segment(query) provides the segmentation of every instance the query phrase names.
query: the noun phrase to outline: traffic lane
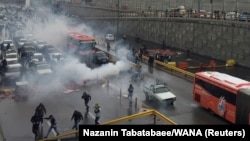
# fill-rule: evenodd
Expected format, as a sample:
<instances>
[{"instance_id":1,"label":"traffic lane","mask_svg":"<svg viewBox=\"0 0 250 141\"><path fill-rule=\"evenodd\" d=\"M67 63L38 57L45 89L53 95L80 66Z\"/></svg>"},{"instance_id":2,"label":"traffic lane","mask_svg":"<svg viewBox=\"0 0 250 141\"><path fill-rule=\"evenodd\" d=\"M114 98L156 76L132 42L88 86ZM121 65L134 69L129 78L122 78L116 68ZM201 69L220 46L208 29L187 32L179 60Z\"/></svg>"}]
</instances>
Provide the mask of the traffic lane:
<instances>
[{"instance_id":1,"label":"traffic lane","mask_svg":"<svg viewBox=\"0 0 250 141\"><path fill-rule=\"evenodd\" d=\"M7 102L1 102L1 112L6 113L8 115L0 118L3 124L4 133L7 133L6 138L15 140L17 138L33 138L33 135L31 131L31 127L30 118L34 113L34 109L40 102L44 103L47 109L47 115L52 114L57 118L59 131L60 133L70 131L73 124L70 119L74 110L79 110L84 114L85 110L82 99L80 98L82 91L68 94L65 94L57 92L53 92L45 94L41 94L35 97L31 97L28 102L19 102L7 101L10 103L4 104ZM116 90L114 89L108 89L104 86L106 84L93 86L86 90L94 97L90 103L90 111L93 115L93 107L96 102L100 103L102 107L102 114L101 122L107 121L131 114L131 110L128 105L128 102L125 97L127 93L127 88L129 84L128 77L122 76L125 78L119 77L111 77L114 79L110 79L110 85L116 86ZM176 118L177 123L188 124L197 124L197 121L201 123L207 124L207 122L216 123L213 117L210 117L210 115L202 109L198 108L201 112L197 112L196 114L192 113L192 107L194 107L189 96L190 101L183 97L179 94L183 94L183 96L189 95L182 90L177 88L182 87L186 87L191 89L190 84L177 77L164 73L164 79L169 86L176 92L177 97L177 101L174 108L168 107L169 108L162 107L164 108L151 105L154 109L158 110L162 113L174 120L174 122ZM135 95L143 100L144 94L141 88L141 84L134 84L139 86L135 88ZM94 124L93 116L86 116L84 122L86 124ZM159 70L154 70L154 72L150 79L154 79L156 77L155 74L160 74ZM8 125L18 126L14 131L9 128L8 129ZM44 131L46 132L49 126L45 124L44 127ZM121 94L123 97L121 102L119 98ZM187 121L188 119L192 119L193 122ZM20 120L16 120L16 117L20 117ZM122 93L119 91L122 86ZM132 112L138 112L136 109ZM122 84L118 79L119 80L123 80ZM144 120L142 123L147 124ZM187 87L183 82L187 83ZM25 111L25 115L24 113L19 111ZM13 138L13 133L16 135ZM23 130L24 128L30 130ZM133 120L134 122L137 120Z\"/></svg>"},{"instance_id":2,"label":"traffic lane","mask_svg":"<svg viewBox=\"0 0 250 141\"><path fill-rule=\"evenodd\" d=\"M210 115L209 112L208 112L196 104L192 99L192 83L189 81L185 80L182 78L175 76L172 75L160 70L155 69L154 68L153 73L148 73L147 70L147 65L143 64L142 65L143 71L145 74L145 79L142 81L149 81L153 82L157 79L161 80L161 81L166 83L173 93L177 95L177 100L175 103L174 107L169 105L162 104L158 104L154 101L145 101L145 95L142 90L142 86L143 82L133 82L134 88L135 86L134 93L135 97L136 97L150 107L157 110L166 116L177 122L179 124L227 124L227 122L215 116ZM121 89L123 93L123 95L127 95L127 89L129 85L132 82L129 82L129 74L121 76L119 79L114 79L109 82L117 88L117 90Z\"/></svg>"},{"instance_id":3,"label":"traffic lane","mask_svg":"<svg viewBox=\"0 0 250 141\"><path fill-rule=\"evenodd\" d=\"M47 110L46 116L49 116L50 114L54 115L57 121L58 125L58 132L62 133L70 131L73 125L73 121L71 121L71 117L74 111L75 110L79 110L84 116L83 124L94 124L94 104L97 103L101 104L102 112L100 123L104 122L132 114L139 111L135 109L128 109L128 102L126 98L119 99L117 96L118 91L115 91L112 89L107 90L107 86L106 88L105 85L95 84L91 84L87 89L81 90L78 92L68 93L68 94L56 92L45 93L41 93L29 98L29 100L24 102L17 102L11 99L2 101L0 103L1 118L1 124L5 138L9 141L23 140L27 141L35 139L32 130L32 125L30 121L31 116L34 114L35 108L41 101L44 104ZM80 98L84 90L91 94L92 98L89 104L90 108L90 113L85 117L85 109L83 100ZM45 121L43 127L43 136L47 133L49 126L49 122ZM50 136L56 135L51 133ZM136 121L129 124L135 123L135 125ZM142 123L147 123L146 121Z\"/></svg>"}]
</instances>

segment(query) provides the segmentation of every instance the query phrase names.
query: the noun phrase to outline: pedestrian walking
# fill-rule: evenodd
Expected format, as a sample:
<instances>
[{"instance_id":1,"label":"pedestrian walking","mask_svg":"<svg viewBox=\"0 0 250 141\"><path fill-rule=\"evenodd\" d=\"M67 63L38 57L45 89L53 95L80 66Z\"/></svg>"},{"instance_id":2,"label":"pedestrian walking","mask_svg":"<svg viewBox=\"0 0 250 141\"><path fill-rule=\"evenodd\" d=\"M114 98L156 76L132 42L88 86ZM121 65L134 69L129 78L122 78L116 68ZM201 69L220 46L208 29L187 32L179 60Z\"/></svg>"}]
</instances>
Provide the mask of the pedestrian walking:
<instances>
[{"instance_id":1,"label":"pedestrian walking","mask_svg":"<svg viewBox=\"0 0 250 141\"><path fill-rule=\"evenodd\" d=\"M131 104L132 102L132 100L134 88L132 85L133 84L130 84L128 90L128 99Z\"/></svg>"},{"instance_id":2,"label":"pedestrian walking","mask_svg":"<svg viewBox=\"0 0 250 141\"><path fill-rule=\"evenodd\" d=\"M54 129L54 130L57 134L58 137L59 133L57 130L57 125L56 120L53 115L48 116L50 117L45 117L44 119L50 120L51 125L50 126L46 136L44 137L47 138L48 137L52 129Z\"/></svg>"},{"instance_id":3,"label":"pedestrian walking","mask_svg":"<svg viewBox=\"0 0 250 141\"><path fill-rule=\"evenodd\" d=\"M41 118L36 111L35 114L32 116L30 121L32 122L32 131L35 136L35 138L36 140L38 136L39 126L39 125L42 119Z\"/></svg>"},{"instance_id":4,"label":"pedestrian walking","mask_svg":"<svg viewBox=\"0 0 250 141\"><path fill-rule=\"evenodd\" d=\"M100 114L101 110L100 106L97 102L97 105L96 103L94 108L95 118L95 125L99 125L100 123L99 122L100 116L101 112Z\"/></svg>"},{"instance_id":5,"label":"pedestrian walking","mask_svg":"<svg viewBox=\"0 0 250 141\"><path fill-rule=\"evenodd\" d=\"M79 130L78 129L78 125L81 120L83 120L83 115L80 113L82 112L80 112L76 110L75 110L72 116L71 120L74 120L74 124L72 128L73 129Z\"/></svg>"},{"instance_id":6,"label":"pedestrian walking","mask_svg":"<svg viewBox=\"0 0 250 141\"><path fill-rule=\"evenodd\" d=\"M85 105L87 112L89 109L89 108L88 104L91 99L91 97L87 92L83 92L83 94L81 98L84 100Z\"/></svg>"}]
</instances>

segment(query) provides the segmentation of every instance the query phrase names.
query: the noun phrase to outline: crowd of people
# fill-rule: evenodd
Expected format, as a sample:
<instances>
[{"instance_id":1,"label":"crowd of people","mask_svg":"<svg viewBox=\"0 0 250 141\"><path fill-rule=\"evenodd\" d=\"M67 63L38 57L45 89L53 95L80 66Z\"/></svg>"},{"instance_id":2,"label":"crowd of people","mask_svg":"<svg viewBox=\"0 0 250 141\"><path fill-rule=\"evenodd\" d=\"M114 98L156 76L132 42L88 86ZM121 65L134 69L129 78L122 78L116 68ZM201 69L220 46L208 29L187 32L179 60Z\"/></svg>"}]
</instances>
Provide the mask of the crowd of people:
<instances>
[{"instance_id":1,"label":"crowd of people","mask_svg":"<svg viewBox=\"0 0 250 141\"><path fill-rule=\"evenodd\" d=\"M60 134L57 127L57 122L55 116L51 114L47 117L45 117L47 111L44 104L42 103L41 103L36 107L34 115L31 118L32 127L32 131L35 136L35 139L44 138L48 138L52 130L53 130L56 132L56 136L60 135ZM72 130L78 130L78 128L81 120L82 122L84 118L84 117L82 113L80 111L76 110L75 109L71 118L74 122L73 127L72 125ZM95 117L94 122L95 125L99 125L101 123L99 122L101 115L101 106L97 103L96 103L93 108L94 108ZM85 115L87 115L89 112L89 103L91 100L91 95L84 91L81 97L83 99L85 107L86 107ZM41 130L43 130L42 126L43 128L44 119L48 120L50 124L49 123L49 128L45 137L41 137Z\"/></svg>"}]
</instances>

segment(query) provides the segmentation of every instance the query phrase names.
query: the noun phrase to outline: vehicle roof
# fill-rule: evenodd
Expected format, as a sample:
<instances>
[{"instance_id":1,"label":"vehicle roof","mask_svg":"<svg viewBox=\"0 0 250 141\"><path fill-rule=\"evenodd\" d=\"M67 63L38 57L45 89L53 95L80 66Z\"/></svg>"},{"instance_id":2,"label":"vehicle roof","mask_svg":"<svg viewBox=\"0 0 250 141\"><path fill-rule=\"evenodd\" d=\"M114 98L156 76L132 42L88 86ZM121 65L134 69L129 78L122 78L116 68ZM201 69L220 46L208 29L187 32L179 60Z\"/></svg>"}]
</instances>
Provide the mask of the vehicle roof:
<instances>
[{"instance_id":1,"label":"vehicle roof","mask_svg":"<svg viewBox=\"0 0 250 141\"><path fill-rule=\"evenodd\" d=\"M44 56L42 55L44 54L37 52L36 52L32 54L35 56L40 55Z\"/></svg>"},{"instance_id":2,"label":"vehicle roof","mask_svg":"<svg viewBox=\"0 0 250 141\"><path fill-rule=\"evenodd\" d=\"M18 58L6 58L7 63L9 61L17 60L18 62Z\"/></svg>"},{"instance_id":3,"label":"vehicle roof","mask_svg":"<svg viewBox=\"0 0 250 141\"><path fill-rule=\"evenodd\" d=\"M8 68L16 68L21 67L23 66L19 63L15 64L8 65Z\"/></svg>"},{"instance_id":4,"label":"vehicle roof","mask_svg":"<svg viewBox=\"0 0 250 141\"><path fill-rule=\"evenodd\" d=\"M7 40L3 40L3 42L12 42L12 40L8 39Z\"/></svg>"},{"instance_id":5,"label":"vehicle roof","mask_svg":"<svg viewBox=\"0 0 250 141\"><path fill-rule=\"evenodd\" d=\"M27 85L30 83L27 81L18 81L20 82L16 82L17 87L18 86Z\"/></svg>"},{"instance_id":6,"label":"vehicle roof","mask_svg":"<svg viewBox=\"0 0 250 141\"><path fill-rule=\"evenodd\" d=\"M250 87L250 82L246 80L244 80L240 78L233 76L230 75L225 73L210 71L206 71L204 72L200 72L196 73L196 76L205 77L206 79L213 80L225 85L232 87L237 88L237 89L243 87Z\"/></svg>"},{"instance_id":7,"label":"vehicle roof","mask_svg":"<svg viewBox=\"0 0 250 141\"><path fill-rule=\"evenodd\" d=\"M19 53L13 52L9 53L7 53L6 56L9 55L17 55Z\"/></svg>"},{"instance_id":8,"label":"vehicle roof","mask_svg":"<svg viewBox=\"0 0 250 141\"><path fill-rule=\"evenodd\" d=\"M19 68L23 66L20 64L11 64L13 65L8 65L8 68Z\"/></svg>"},{"instance_id":9,"label":"vehicle roof","mask_svg":"<svg viewBox=\"0 0 250 141\"><path fill-rule=\"evenodd\" d=\"M84 41L88 41L95 40L95 38L90 36L86 35L76 32L68 32L68 35L73 38L77 40Z\"/></svg>"}]
</instances>

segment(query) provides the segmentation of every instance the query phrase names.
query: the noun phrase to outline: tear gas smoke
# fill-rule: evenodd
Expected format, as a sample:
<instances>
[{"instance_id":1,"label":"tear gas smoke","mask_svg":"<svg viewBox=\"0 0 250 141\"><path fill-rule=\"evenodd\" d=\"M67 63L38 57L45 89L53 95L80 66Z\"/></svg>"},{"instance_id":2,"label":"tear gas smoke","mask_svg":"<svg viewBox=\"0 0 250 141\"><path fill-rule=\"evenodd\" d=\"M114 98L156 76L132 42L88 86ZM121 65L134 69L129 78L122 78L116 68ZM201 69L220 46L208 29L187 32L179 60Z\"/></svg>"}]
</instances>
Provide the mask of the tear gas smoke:
<instances>
[{"instance_id":1,"label":"tear gas smoke","mask_svg":"<svg viewBox=\"0 0 250 141\"><path fill-rule=\"evenodd\" d=\"M77 58L71 57L67 57L60 65L56 66L55 69L53 76L41 77L37 80L34 79L29 81L33 82L37 82L39 81L37 89L42 95L37 94L37 98L37 99L46 98L46 95L50 95L62 92L66 86L71 80L75 82L80 85L86 80L91 80L102 79L110 76L117 75L122 71L129 70L130 66L125 60L117 61L115 64L111 63L105 64L97 68L91 69L85 64L79 62ZM32 27L32 32L35 38L39 40L47 41L48 43L53 45L60 50L62 50L62 47L67 45L67 41L64 35L66 31L70 31L69 30L81 32L88 35L93 36L96 34L96 36L100 36L101 31L95 31L86 25L82 23L78 25L74 25L73 27L69 26L68 24L70 20L66 18L62 17L54 16L47 16L52 14L46 14L47 17L41 17L33 18L33 22L29 23L28 27ZM120 58L125 58L124 56L127 51L120 41L118 41L113 44L113 46L119 46L117 53ZM42 20L42 18L46 19L47 20ZM44 21L45 22L40 22L40 21ZM34 101L36 98L33 98Z\"/></svg>"}]
</instances>

